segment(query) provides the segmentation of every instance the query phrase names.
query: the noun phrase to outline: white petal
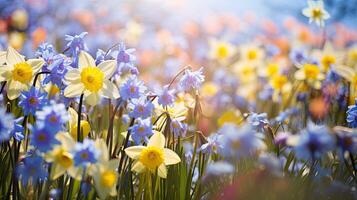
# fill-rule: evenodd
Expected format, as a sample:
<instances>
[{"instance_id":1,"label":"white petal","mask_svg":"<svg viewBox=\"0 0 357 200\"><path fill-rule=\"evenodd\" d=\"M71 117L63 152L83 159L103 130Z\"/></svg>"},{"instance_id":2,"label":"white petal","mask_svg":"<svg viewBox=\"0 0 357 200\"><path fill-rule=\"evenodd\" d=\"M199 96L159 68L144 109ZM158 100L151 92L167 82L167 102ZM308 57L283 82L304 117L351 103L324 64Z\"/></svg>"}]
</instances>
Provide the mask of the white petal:
<instances>
[{"instance_id":1,"label":"white petal","mask_svg":"<svg viewBox=\"0 0 357 200\"><path fill-rule=\"evenodd\" d=\"M133 147L129 147L125 149L125 152L128 156L129 157L133 159L137 159L139 158L142 151L142 150L146 148L147 147L141 146L131 146Z\"/></svg>"},{"instance_id":2,"label":"white petal","mask_svg":"<svg viewBox=\"0 0 357 200\"><path fill-rule=\"evenodd\" d=\"M65 78L67 81L75 81L80 79L80 71L77 69L72 69L66 73Z\"/></svg>"},{"instance_id":3,"label":"white petal","mask_svg":"<svg viewBox=\"0 0 357 200\"><path fill-rule=\"evenodd\" d=\"M104 97L109 98L115 99L119 98L119 91L115 84L108 80L105 80L104 83L102 91Z\"/></svg>"},{"instance_id":4,"label":"white petal","mask_svg":"<svg viewBox=\"0 0 357 200\"><path fill-rule=\"evenodd\" d=\"M181 160L179 156L173 151L170 149L165 148L164 150L165 158L164 163L167 165L171 165L179 163Z\"/></svg>"},{"instance_id":5,"label":"white petal","mask_svg":"<svg viewBox=\"0 0 357 200\"><path fill-rule=\"evenodd\" d=\"M154 133L149 140L147 147L148 146L154 146L160 148L164 148L165 144L165 138L163 134L157 131L154 131Z\"/></svg>"},{"instance_id":6,"label":"white petal","mask_svg":"<svg viewBox=\"0 0 357 200\"><path fill-rule=\"evenodd\" d=\"M83 84L71 84L67 86L64 91L64 96L70 98L76 97L81 95L83 92L84 88Z\"/></svg>"},{"instance_id":7,"label":"white petal","mask_svg":"<svg viewBox=\"0 0 357 200\"><path fill-rule=\"evenodd\" d=\"M26 61L27 63L31 65L34 73L37 73L42 67L45 62L44 60L40 59L30 59Z\"/></svg>"},{"instance_id":8,"label":"white petal","mask_svg":"<svg viewBox=\"0 0 357 200\"><path fill-rule=\"evenodd\" d=\"M137 161L132 167L131 170L139 173L144 172L142 171L146 168L145 167L141 162Z\"/></svg>"},{"instance_id":9,"label":"white petal","mask_svg":"<svg viewBox=\"0 0 357 200\"><path fill-rule=\"evenodd\" d=\"M79 68L86 67L92 67L96 66L95 63L95 61L92 56L88 53L84 51L81 51L79 55L79 64L78 62Z\"/></svg>"},{"instance_id":10,"label":"white petal","mask_svg":"<svg viewBox=\"0 0 357 200\"><path fill-rule=\"evenodd\" d=\"M23 56L18 53L15 49L10 46L9 45L7 52L6 59L7 65L12 66L16 64L21 62L25 62L25 60Z\"/></svg>"},{"instance_id":11,"label":"white petal","mask_svg":"<svg viewBox=\"0 0 357 200\"><path fill-rule=\"evenodd\" d=\"M7 52L5 51L0 51L0 66L5 63L6 63L6 58Z\"/></svg>"},{"instance_id":12,"label":"white petal","mask_svg":"<svg viewBox=\"0 0 357 200\"><path fill-rule=\"evenodd\" d=\"M106 80L107 79L111 78L111 77L114 73L116 69L116 61L112 60L108 60L106 61L105 61L99 64L98 67L99 68L104 72Z\"/></svg>"},{"instance_id":13,"label":"white petal","mask_svg":"<svg viewBox=\"0 0 357 200\"><path fill-rule=\"evenodd\" d=\"M90 93L89 95L85 97L85 99L86 103L92 106L93 106L97 105L100 100L100 97L98 93Z\"/></svg>"},{"instance_id":14,"label":"white petal","mask_svg":"<svg viewBox=\"0 0 357 200\"><path fill-rule=\"evenodd\" d=\"M163 164L161 164L158 168L158 173L159 177L166 178L167 176L167 170L165 165Z\"/></svg>"}]
</instances>

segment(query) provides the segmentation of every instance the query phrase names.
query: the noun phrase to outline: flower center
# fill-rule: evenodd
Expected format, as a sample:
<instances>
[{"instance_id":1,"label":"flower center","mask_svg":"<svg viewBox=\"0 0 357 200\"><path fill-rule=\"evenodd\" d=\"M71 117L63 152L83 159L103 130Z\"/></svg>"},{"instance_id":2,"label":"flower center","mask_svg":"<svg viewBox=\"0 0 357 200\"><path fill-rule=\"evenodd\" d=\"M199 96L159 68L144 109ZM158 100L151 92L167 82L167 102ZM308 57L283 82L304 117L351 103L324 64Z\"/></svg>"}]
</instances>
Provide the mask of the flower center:
<instances>
[{"instance_id":1,"label":"flower center","mask_svg":"<svg viewBox=\"0 0 357 200\"><path fill-rule=\"evenodd\" d=\"M104 186L109 188L113 186L116 182L117 176L115 172L111 171L106 171L101 174L101 181L100 181L103 186L104 184Z\"/></svg>"},{"instance_id":2,"label":"flower center","mask_svg":"<svg viewBox=\"0 0 357 200\"><path fill-rule=\"evenodd\" d=\"M91 92L98 92L101 88L102 90L103 84L104 74L99 68L95 67L87 67L83 69L81 73L81 81L84 85L85 89L89 90Z\"/></svg>"},{"instance_id":3,"label":"flower center","mask_svg":"<svg viewBox=\"0 0 357 200\"><path fill-rule=\"evenodd\" d=\"M247 56L248 60L255 60L257 57L257 51L253 50L249 50L247 53Z\"/></svg>"},{"instance_id":4,"label":"flower center","mask_svg":"<svg viewBox=\"0 0 357 200\"><path fill-rule=\"evenodd\" d=\"M40 133L37 137L38 141L42 142L46 141L46 137L47 138L45 133Z\"/></svg>"},{"instance_id":5,"label":"flower center","mask_svg":"<svg viewBox=\"0 0 357 200\"><path fill-rule=\"evenodd\" d=\"M317 79L318 75L319 75L320 71L318 66L313 64L305 64L304 67L303 67L306 78L311 79Z\"/></svg>"},{"instance_id":6,"label":"flower center","mask_svg":"<svg viewBox=\"0 0 357 200\"><path fill-rule=\"evenodd\" d=\"M163 150L153 146L150 146L143 150L142 151L139 160L142 164L151 170L154 170L161 165L164 161L164 155Z\"/></svg>"},{"instance_id":7,"label":"flower center","mask_svg":"<svg viewBox=\"0 0 357 200\"><path fill-rule=\"evenodd\" d=\"M272 87L277 90L281 90L288 81L287 77L283 75L276 75L278 76L274 76L272 79Z\"/></svg>"},{"instance_id":8,"label":"flower center","mask_svg":"<svg viewBox=\"0 0 357 200\"><path fill-rule=\"evenodd\" d=\"M80 156L82 158L80 159L86 160L90 157L89 156L87 152L82 152Z\"/></svg>"},{"instance_id":9,"label":"flower center","mask_svg":"<svg viewBox=\"0 0 357 200\"><path fill-rule=\"evenodd\" d=\"M56 160L62 167L67 168L68 168L73 165L73 161L70 154L61 149L57 154L56 156Z\"/></svg>"},{"instance_id":10,"label":"flower center","mask_svg":"<svg viewBox=\"0 0 357 200\"><path fill-rule=\"evenodd\" d=\"M223 59L227 57L228 55L228 49L225 45L221 45L217 48L217 52L216 53L218 58Z\"/></svg>"},{"instance_id":11,"label":"flower center","mask_svg":"<svg viewBox=\"0 0 357 200\"><path fill-rule=\"evenodd\" d=\"M30 97L28 101L30 105L34 105L37 104L38 101L37 100L35 97Z\"/></svg>"},{"instance_id":12,"label":"flower center","mask_svg":"<svg viewBox=\"0 0 357 200\"><path fill-rule=\"evenodd\" d=\"M316 8L312 10L312 17L315 19L320 19L322 17L322 13L321 9L317 8Z\"/></svg>"},{"instance_id":13,"label":"flower center","mask_svg":"<svg viewBox=\"0 0 357 200\"><path fill-rule=\"evenodd\" d=\"M321 62L325 70L328 70L331 65L334 64L335 64L336 60L336 58L334 56L330 55L325 55L327 56L323 56L321 60Z\"/></svg>"},{"instance_id":14,"label":"flower center","mask_svg":"<svg viewBox=\"0 0 357 200\"><path fill-rule=\"evenodd\" d=\"M31 65L25 62L21 62L14 65L14 69L12 71L12 78L16 81L18 81L24 84L26 84L30 82L32 78L33 72Z\"/></svg>"},{"instance_id":15,"label":"flower center","mask_svg":"<svg viewBox=\"0 0 357 200\"><path fill-rule=\"evenodd\" d=\"M276 74L279 70L279 66L276 64L268 64L267 69L267 74L268 76L272 76Z\"/></svg>"}]
</instances>

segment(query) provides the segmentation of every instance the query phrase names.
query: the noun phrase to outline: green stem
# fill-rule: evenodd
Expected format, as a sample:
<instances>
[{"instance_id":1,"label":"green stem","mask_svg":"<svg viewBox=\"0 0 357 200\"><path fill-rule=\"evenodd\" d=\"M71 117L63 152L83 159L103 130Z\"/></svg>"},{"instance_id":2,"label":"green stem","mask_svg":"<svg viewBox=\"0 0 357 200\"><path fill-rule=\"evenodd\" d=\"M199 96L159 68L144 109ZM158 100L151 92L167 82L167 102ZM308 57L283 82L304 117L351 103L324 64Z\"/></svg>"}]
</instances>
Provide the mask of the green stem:
<instances>
[{"instance_id":1,"label":"green stem","mask_svg":"<svg viewBox=\"0 0 357 200\"><path fill-rule=\"evenodd\" d=\"M79 103L78 112L77 127L77 140L80 142L84 141L83 140L83 136L81 130L81 118L82 106L84 94L81 94Z\"/></svg>"}]
</instances>

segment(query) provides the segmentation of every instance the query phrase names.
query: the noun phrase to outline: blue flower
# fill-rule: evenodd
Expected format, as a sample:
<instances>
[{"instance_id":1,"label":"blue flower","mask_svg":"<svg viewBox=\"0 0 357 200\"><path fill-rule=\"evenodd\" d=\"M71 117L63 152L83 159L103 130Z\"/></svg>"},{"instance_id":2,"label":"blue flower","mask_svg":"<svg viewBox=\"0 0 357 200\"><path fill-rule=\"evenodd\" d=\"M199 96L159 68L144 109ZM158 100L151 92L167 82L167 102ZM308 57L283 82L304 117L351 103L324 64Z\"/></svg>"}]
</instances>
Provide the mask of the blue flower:
<instances>
[{"instance_id":1,"label":"blue flower","mask_svg":"<svg viewBox=\"0 0 357 200\"><path fill-rule=\"evenodd\" d=\"M150 118L144 119L139 119L141 118L137 119L137 123L132 127L132 134L131 136L135 143L138 144L139 144L144 141L145 142L149 141L148 140L148 137L152 135L153 134L152 129L152 125L151 120Z\"/></svg>"},{"instance_id":2,"label":"blue flower","mask_svg":"<svg viewBox=\"0 0 357 200\"><path fill-rule=\"evenodd\" d=\"M253 113L250 113L247 119L247 120L252 126L253 127L258 131L263 131L264 127L265 126L269 124L269 122L267 118L267 113L260 113L260 114L252 112Z\"/></svg>"},{"instance_id":3,"label":"blue flower","mask_svg":"<svg viewBox=\"0 0 357 200\"><path fill-rule=\"evenodd\" d=\"M124 43L120 43L117 51L113 51L111 54L113 58L114 57L116 59L118 68L114 76L119 76L121 75L130 73L131 74L136 75L138 74L138 70L137 69L134 65L136 58L133 54L135 51L135 49L131 48L130 49L126 49L126 47Z\"/></svg>"},{"instance_id":4,"label":"blue flower","mask_svg":"<svg viewBox=\"0 0 357 200\"><path fill-rule=\"evenodd\" d=\"M24 138L24 128L21 123L23 122L24 117L20 117L20 118L14 120L13 128L10 134L11 134L11 135L14 139L18 141L22 141Z\"/></svg>"},{"instance_id":5,"label":"blue flower","mask_svg":"<svg viewBox=\"0 0 357 200\"><path fill-rule=\"evenodd\" d=\"M223 146L219 142L222 136L223 135L215 134L217 133L210 135L207 139L207 143L203 144L200 148L200 152L201 150L204 154L205 153L211 154L212 152L215 153L220 153L223 148Z\"/></svg>"},{"instance_id":6,"label":"blue flower","mask_svg":"<svg viewBox=\"0 0 357 200\"><path fill-rule=\"evenodd\" d=\"M47 102L46 95L47 94L43 93L39 90L34 87L31 87L29 91L23 91L20 96L19 106L22 107L24 114L27 115L31 114L34 115L35 111L42 108Z\"/></svg>"},{"instance_id":7,"label":"blue flower","mask_svg":"<svg viewBox=\"0 0 357 200\"><path fill-rule=\"evenodd\" d=\"M54 49L53 45L46 43L42 43L37 49L35 53L35 56L40 57L47 63L44 65L50 65L53 61L53 59L56 54L55 47Z\"/></svg>"},{"instance_id":8,"label":"blue flower","mask_svg":"<svg viewBox=\"0 0 357 200\"><path fill-rule=\"evenodd\" d=\"M56 132L56 133L62 129L64 124L69 120L69 116L65 106L64 104L56 104L55 102L51 102L51 105L47 106L44 107L43 110L39 111L36 112L37 119L36 123L40 126L44 126L50 129L54 132Z\"/></svg>"},{"instance_id":9,"label":"blue flower","mask_svg":"<svg viewBox=\"0 0 357 200\"><path fill-rule=\"evenodd\" d=\"M219 129L218 134L222 134L222 138L220 141L223 148L222 152L225 156L238 159L256 155L260 151L266 149L266 145L263 141L264 136L262 134L258 133L254 129L250 124L246 124L240 127L239 127L234 124L226 123Z\"/></svg>"},{"instance_id":10,"label":"blue flower","mask_svg":"<svg viewBox=\"0 0 357 200\"><path fill-rule=\"evenodd\" d=\"M19 179L21 179L22 184L25 186L29 183L30 179L32 184L36 185L39 181L44 181L47 177L48 176L47 167L44 162L43 158L37 155L33 155L23 159L23 162L18 166L17 167L16 173Z\"/></svg>"},{"instance_id":11,"label":"blue flower","mask_svg":"<svg viewBox=\"0 0 357 200\"><path fill-rule=\"evenodd\" d=\"M175 100L174 91L172 88L171 90L167 87L169 86L164 86L164 88L159 92L158 97L158 103L162 106L169 106L173 105L173 104Z\"/></svg>"},{"instance_id":12,"label":"blue flower","mask_svg":"<svg viewBox=\"0 0 357 200\"><path fill-rule=\"evenodd\" d=\"M53 149L54 145L59 144L60 144L58 140L55 137L55 136L57 132L53 132L55 131L51 130L51 127L48 128L44 126L42 127L35 126L30 129L32 129L32 133L30 137L30 145L34 146L35 148L41 152L47 152Z\"/></svg>"},{"instance_id":13,"label":"blue flower","mask_svg":"<svg viewBox=\"0 0 357 200\"><path fill-rule=\"evenodd\" d=\"M187 124L184 123L176 119L172 119L170 125L170 127L176 137L181 136L181 137L185 136L185 135L187 131Z\"/></svg>"},{"instance_id":14,"label":"blue flower","mask_svg":"<svg viewBox=\"0 0 357 200\"><path fill-rule=\"evenodd\" d=\"M307 159L312 159L314 160L319 158L325 153L332 149L334 146L335 141L333 139L328 128L326 126L316 125L309 123L306 129L302 130L295 140L290 140L291 146L293 144L296 155L298 158Z\"/></svg>"},{"instance_id":15,"label":"blue flower","mask_svg":"<svg viewBox=\"0 0 357 200\"><path fill-rule=\"evenodd\" d=\"M294 49L290 52L289 56L292 61L295 65L297 64L301 64L306 62L307 61L307 57L305 52L301 50L295 49Z\"/></svg>"},{"instance_id":16,"label":"blue flower","mask_svg":"<svg viewBox=\"0 0 357 200\"><path fill-rule=\"evenodd\" d=\"M355 99L355 105L352 105L348 106L348 109L346 113L347 113L347 119L346 119L348 123L348 125L352 128L357 128L357 99Z\"/></svg>"},{"instance_id":17,"label":"blue flower","mask_svg":"<svg viewBox=\"0 0 357 200\"><path fill-rule=\"evenodd\" d=\"M95 147L95 142L92 140L85 138L83 142L84 143L78 143L75 145L74 152L74 162L75 166L81 166L85 167L90 164L96 163L101 153Z\"/></svg>"},{"instance_id":18,"label":"blue flower","mask_svg":"<svg viewBox=\"0 0 357 200\"><path fill-rule=\"evenodd\" d=\"M0 107L0 142L6 141L10 139L11 135L11 132L13 128L14 119L12 115L13 114L6 113L5 109Z\"/></svg>"},{"instance_id":19,"label":"blue flower","mask_svg":"<svg viewBox=\"0 0 357 200\"><path fill-rule=\"evenodd\" d=\"M234 169L233 165L225 161L219 161L212 163L208 164L207 169L207 175L212 175L219 176L221 175L234 173Z\"/></svg>"},{"instance_id":20,"label":"blue flower","mask_svg":"<svg viewBox=\"0 0 357 200\"><path fill-rule=\"evenodd\" d=\"M203 69L202 66L199 70L195 71L191 71L190 69L186 69L184 74L180 80L179 83L180 88L184 91L190 91L194 89L199 89L204 81Z\"/></svg>"},{"instance_id":21,"label":"blue flower","mask_svg":"<svg viewBox=\"0 0 357 200\"><path fill-rule=\"evenodd\" d=\"M55 56L54 55L52 63L45 67L44 70L50 72L50 74L46 75L45 79L43 81L44 84L46 84L50 82L54 84L59 88L63 88L63 82L65 74L66 74L71 63L70 59L64 56L64 55L59 54Z\"/></svg>"},{"instance_id":22,"label":"blue flower","mask_svg":"<svg viewBox=\"0 0 357 200\"><path fill-rule=\"evenodd\" d=\"M141 118L145 119L146 118L151 117L154 107L153 103L145 98L142 98L138 99L133 99L129 106L132 110L129 114L130 117L133 118Z\"/></svg>"},{"instance_id":23,"label":"blue flower","mask_svg":"<svg viewBox=\"0 0 357 200\"><path fill-rule=\"evenodd\" d=\"M144 83L142 81L138 80L136 76L130 76L125 83L120 87L119 92L122 99L125 100L138 98L145 92L146 88L144 85Z\"/></svg>"},{"instance_id":24,"label":"blue flower","mask_svg":"<svg viewBox=\"0 0 357 200\"><path fill-rule=\"evenodd\" d=\"M73 63L73 67L78 67L78 56L80 52L80 51L84 50L87 51L87 47L85 43L84 42L84 37L89 33L85 32L80 33L82 34L72 36L70 35L65 35L65 39L68 43L66 45L67 48L69 48L71 56L72 56L74 60Z\"/></svg>"},{"instance_id":25,"label":"blue flower","mask_svg":"<svg viewBox=\"0 0 357 200\"><path fill-rule=\"evenodd\" d=\"M339 128L336 127L335 129L337 138L337 145L340 149L341 147L342 152L348 151L352 153L353 154L357 153L357 136L356 132L351 131L351 129Z\"/></svg>"}]
</instances>

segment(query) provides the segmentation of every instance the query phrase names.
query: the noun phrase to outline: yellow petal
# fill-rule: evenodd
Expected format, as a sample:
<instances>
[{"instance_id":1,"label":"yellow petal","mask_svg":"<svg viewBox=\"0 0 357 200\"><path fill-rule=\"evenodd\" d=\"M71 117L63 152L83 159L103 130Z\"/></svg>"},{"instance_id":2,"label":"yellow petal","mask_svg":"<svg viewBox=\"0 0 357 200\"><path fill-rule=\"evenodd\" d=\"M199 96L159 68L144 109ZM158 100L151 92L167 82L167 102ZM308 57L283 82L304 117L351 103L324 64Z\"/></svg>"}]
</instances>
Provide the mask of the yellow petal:
<instances>
[{"instance_id":1,"label":"yellow petal","mask_svg":"<svg viewBox=\"0 0 357 200\"><path fill-rule=\"evenodd\" d=\"M142 151L142 150L146 148L147 147L141 146L131 146L133 147L129 147L125 149L125 152L128 156L129 157L133 159L137 159L139 158Z\"/></svg>"},{"instance_id":2,"label":"yellow petal","mask_svg":"<svg viewBox=\"0 0 357 200\"><path fill-rule=\"evenodd\" d=\"M172 149L165 148L164 151L165 156L165 160L164 161L165 165L171 165L179 163L181 161L180 157L176 154L177 153L171 150Z\"/></svg>"},{"instance_id":3,"label":"yellow petal","mask_svg":"<svg viewBox=\"0 0 357 200\"><path fill-rule=\"evenodd\" d=\"M140 173L144 171L145 167L142 163L138 161L139 162L135 162L131 169L131 170L136 172L139 173Z\"/></svg>"},{"instance_id":4,"label":"yellow petal","mask_svg":"<svg viewBox=\"0 0 357 200\"><path fill-rule=\"evenodd\" d=\"M26 62L32 66L33 72L33 73L37 73L41 68L45 62L44 60L40 59L30 59L26 61Z\"/></svg>"},{"instance_id":5,"label":"yellow petal","mask_svg":"<svg viewBox=\"0 0 357 200\"><path fill-rule=\"evenodd\" d=\"M92 67L96 66L95 63L95 61L92 56L88 53L84 51L81 51L79 55L79 60L78 65L80 69L83 67Z\"/></svg>"},{"instance_id":6,"label":"yellow petal","mask_svg":"<svg viewBox=\"0 0 357 200\"><path fill-rule=\"evenodd\" d=\"M158 168L158 173L159 177L164 178L168 177L167 176L167 170L165 164L161 164Z\"/></svg>"},{"instance_id":7,"label":"yellow petal","mask_svg":"<svg viewBox=\"0 0 357 200\"><path fill-rule=\"evenodd\" d=\"M81 95L83 92L84 88L83 84L71 84L67 86L64 91L64 96L70 98L76 97Z\"/></svg>"},{"instance_id":8,"label":"yellow petal","mask_svg":"<svg viewBox=\"0 0 357 200\"><path fill-rule=\"evenodd\" d=\"M68 111L70 115L71 119L71 123L70 124L78 123L77 122L78 118L78 114L77 114L76 110L75 110L71 107L69 107Z\"/></svg>"},{"instance_id":9,"label":"yellow petal","mask_svg":"<svg viewBox=\"0 0 357 200\"><path fill-rule=\"evenodd\" d=\"M108 80L105 80L104 83L102 91L104 97L108 98L115 99L119 98L119 91L115 84Z\"/></svg>"},{"instance_id":10,"label":"yellow petal","mask_svg":"<svg viewBox=\"0 0 357 200\"><path fill-rule=\"evenodd\" d=\"M51 177L50 175L51 180L54 180L63 175L66 171L66 169L62 167L58 164L53 164L52 166L51 175L50 173Z\"/></svg>"},{"instance_id":11,"label":"yellow petal","mask_svg":"<svg viewBox=\"0 0 357 200\"><path fill-rule=\"evenodd\" d=\"M102 70L105 75L106 80L107 79L111 78L111 77L114 73L116 69L116 61L112 60L108 60L106 61L105 61L99 64L98 67L99 68Z\"/></svg>"},{"instance_id":12,"label":"yellow petal","mask_svg":"<svg viewBox=\"0 0 357 200\"><path fill-rule=\"evenodd\" d=\"M149 140L147 147L148 146L154 146L160 148L164 148L165 144L165 138L163 134L157 131L154 131L154 133Z\"/></svg>"},{"instance_id":13,"label":"yellow petal","mask_svg":"<svg viewBox=\"0 0 357 200\"><path fill-rule=\"evenodd\" d=\"M90 93L89 95L85 96L85 99L86 103L92 106L93 106L97 105L100 100L100 97L98 93Z\"/></svg>"},{"instance_id":14,"label":"yellow petal","mask_svg":"<svg viewBox=\"0 0 357 200\"><path fill-rule=\"evenodd\" d=\"M6 59L7 65L12 66L16 64L21 62L25 62L25 60L23 56L18 53L15 49L10 46L9 45L7 52Z\"/></svg>"}]
</instances>

